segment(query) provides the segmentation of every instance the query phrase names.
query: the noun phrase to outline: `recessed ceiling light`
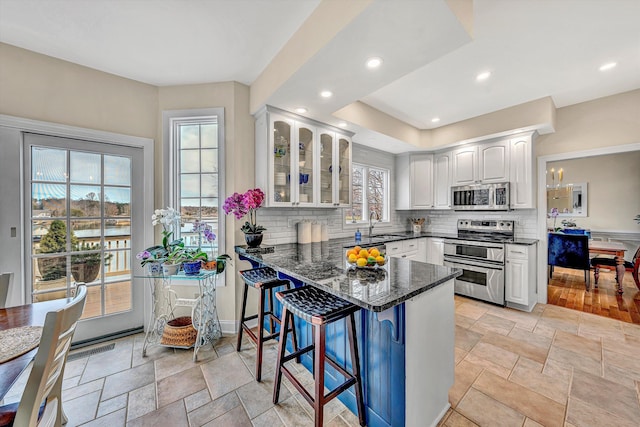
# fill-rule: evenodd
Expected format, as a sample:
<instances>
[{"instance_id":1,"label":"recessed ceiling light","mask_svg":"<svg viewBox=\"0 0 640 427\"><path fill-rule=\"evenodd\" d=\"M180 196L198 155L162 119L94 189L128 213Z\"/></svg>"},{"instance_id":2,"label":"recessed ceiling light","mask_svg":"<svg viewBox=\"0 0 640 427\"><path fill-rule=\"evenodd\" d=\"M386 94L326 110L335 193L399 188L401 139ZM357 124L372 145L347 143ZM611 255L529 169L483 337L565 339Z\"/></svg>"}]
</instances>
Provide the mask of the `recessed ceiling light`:
<instances>
[{"instance_id":1,"label":"recessed ceiling light","mask_svg":"<svg viewBox=\"0 0 640 427\"><path fill-rule=\"evenodd\" d=\"M329 98L334 94L331 91L327 90L322 90L324 91L320 92L320 96L324 98Z\"/></svg>"},{"instance_id":2,"label":"recessed ceiling light","mask_svg":"<svg viewBox=\"0 0 640 427\"><path fill-rule=\"evenodd\" d=\"M611 62L609 63L604 64L598 69L601 71L606 71L611 69L615 67L618 64L615 62Z\"/></svg>"},{"instance_id":3,"label":"recessed ceiling light","mask_svg":"<svg viewBox=\"0 0 640 427\"><path fill-rule=\"evenodd\" d=\"M432 118L431 122L433 123L437 123L441 120L440 119L439 117L436 117Z\"/></svg>"},{"instance_id":4,"label":"recessed ceiling light","mask_svg":"<svg viewBox=\"0 0 640 427\"><path fill-rule=\"evenodd\" d=\"M366 64L367 68L371 69L375 69L381 66L383 62L382 58L378 57L372 57L367 60Z\"/></svg>"},{"instance_id":5,"label":"recessed ceiling light","mask_svg":"<svg viewBox=\"0 0 640 427\"><path fill-rule=\"evenodd\" d=\"M481 73L476 76L476 80L478 81L482 81L487 79L491 76L491 72L487 71Z\"/></svg>"},{"instance_id":6,"label":"recessed ceiling light","mask_svg":"<svg viewBox=\"0 0 640 427\"><path fill-rule=\"evenodd\" d=\"M347 123L343 121L343 122L338 123L338 126L342 128L346 128L348 124Z\"/></svg>"},{"instance_id":7,"label":"recessed ceiling light","mask_svg":"<svg viewBox=\"0 0 640 427\"><path fill-rule=\"evenodd\" d=\"M302 107L298 107L294 110L296 113L303 114L308 112L307 108Z\"/></svg>"}]
</instances>

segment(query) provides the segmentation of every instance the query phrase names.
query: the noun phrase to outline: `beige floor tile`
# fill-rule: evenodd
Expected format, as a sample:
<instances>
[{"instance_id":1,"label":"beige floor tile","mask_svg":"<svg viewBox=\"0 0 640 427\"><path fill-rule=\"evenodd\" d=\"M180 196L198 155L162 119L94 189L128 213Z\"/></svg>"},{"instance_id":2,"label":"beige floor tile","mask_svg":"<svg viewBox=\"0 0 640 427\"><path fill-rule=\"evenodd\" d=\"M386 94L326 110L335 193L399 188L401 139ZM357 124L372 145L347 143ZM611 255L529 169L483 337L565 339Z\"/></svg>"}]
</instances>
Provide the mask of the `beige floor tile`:
<instances>
[{"instance_id":1,"label":"beige floor tile","mask_svg":"<svg viewBox=\"0 0 640 427\"><path fill-rule=\"evenodd\" d=\"M508 377L519 356L514 353L495 346L491 344L480 342L468 353L464 360L484 368L504 378Z\"/></svg>"},{"instance_id":2,"label":"beige floor tile","mask_svg":"<svg viewBox=\"0 0 640 427\"><path fill-rule=\"evenodd\" d=\"M236 393L242 402L249 417L252 419L273 407L274 405L272 401L273 395L274 380L271 378L263 378L262 382L252 381L238 388ZM280 399L285 400L291 396L290 391L285 387L281 386L280 391Z\"/></svg>"},{"instance_id":3,"label":"beige floor tile","mask_svg":"<svg viewBox=\"0 0 640 427\"><path fill-rule=\"evenodd\" d=\"M459 413L454 410L446 420L444 424L445 427L477 427L478 425L465 417Z\"/></svg>"},{"instance_id":4,"label":"beige floor tile","mask_svg":"<svg viewBox=\"0 0 640 427\"><path fill-rule=\"evenodd\" d=\"M539 321L536 325L533 331L534 334L551 339L555 336L556 330L553 326L549 325L546 325L543 321Z\"/></svg>"},{"instance_id":5,"label":"beige floor tile","mask_svg":"<svg viewBox=\"0 0 640 427\"><path fill-rule=\"evenodd\" d=\"M197 362L193 361L193 350L176 349L174 353L154 361L156 380L158 381L175 374L192 368L196 365L202 364L205 360L208 361L212 358L205 359L200 357L204 351L199 351L199 357ZM213 359L218 358L215 353L211 352L213 355Z\"/></svg>"},{"instance_id":6,"label":"beige floor tile","mask_svg":"<svg viewBox=\"0 0 640 427\"><path fill-rule=\"evenodd\" d=\"M456 326L455 331L455 346L465 351L469 351L479 342L482 337L482 334L478 333Z\"/></svg>"},{"instance_id":7,"label":"beige floor tile","mask_svg":"<svg viewBox=\"0 0 640 427\"><path fill-rule=\"evenodd\" d=\"M153 383L155 380L153 364L146 364L110 375L105 380L105 384L102 393L102 399L105 400L141 387Z\"/></svg>"},{"instance_id":8,"label":"beige floor tile","mask_svg":"<svg viewBox=\"0 0 640 427\"><path fill-rule=\"evenodd\" d=\"M82 424L82 427L125 427L126 423L126 407L121 409L105 415L99 415L99 417L84 424ZM69 423L66 424L69 426Z\"/></svg>"},{"instance_id":9,"label":"beige floor tile","mask_svg":"<svg viewBox=\"0 0 640 427\"><path fill-rule=\"evenodd\" d=\"M480 374L482 372L483 368L479 366L463 360L455 367L454 378L454 383L449 392L449 401L454 409L467 391L468 391L472 384Z\"/></svg>"},{"instance_id":10,"label":"beige floor tile","mask_svg":"<svg viewBox=\"0 0 640 427\"><path fill-rule=\"evenodd\" d=\"M489 310L489 305L477 305L472 303L468 301L457 306L455 311L457 315L461 315L474 320L478 320L482 316Z\"/></svg>"},{"instance_id":11,"label":"beige floor tile","mask_svg":"<svg viewBox=\"0 0 640 427\"><path fill-rule=\"evenodd\" d=\"M455 315L455 325L465 329L469 329L475 322L476 320L457 313Z\"/></svg>"},{"instance_id":12,"label":"beige floor tile","mask_svg":"<svg viewBox=\"0 0 640 427\"><path fill-rule=\"evenodd\" d=\"M552 360L562 365L574 368L574 371L579 370L586 372L591 372L600 375L602 374L602 362L572 351L566 350L556 346L552 346L548 356L548 360Z\"/></svg>"},{"instance_id":13,"label":"beige floor tile","mask_svg":"<svg viewBox=\"0 0 640 427\"><path fill-rule=\"evenodd\" d=\"M489 312L494 315L514 322L516 323L515 327L529 331L533 331L539 319L539 315L528 313L513 309L501 307L492 307Z\"/></svg>"},{"instance_id":14,"label":"beige floor tile","mask_svg":"<svg viewBox=\"0 0 640 427\"><path fill-rule=\"evenodd\" d=\"M545 427L545 426L529 418L527 418L526 417L525 422L523 427Z\"/></svg>"},{"instance_id":15,"label":"beige floor tile","mask_svg":"<svg viewBox=\"0 0 640 427\"><path fill-rule=\"evenodd\" d=\"M548 376L561 378L565 381L570 382L571 378L573 374L573 369L572 367L561 362L556 361L548 358L544 365L542 372L543 373Z\"/></svg>"},{"instance_id":16,"label":"beige floor tile","mask_svg":"<svg viewBox=\"0 0 640 427\"><path fill-rule=\"evenodd\" d=\"M252 420L254 427L284 427L284 424L276 412L274 408L268 410Z\"/></svg>"},{"instance_id":17,"label":"beige floor tile","mask_svg":"<svg viewBox=\"0 0 640 427\"><path fill-rule=\"evenodd\" d=\"M130 420L138 418L156 410L157 406L156 401L156 383L152 383L128 393L128 401L127 420Z\"/></svg>"},{"instance_id":18,"label":"beige floor tile","mask_svg":"<svg viewBox=\"0 0 640 427\"><path fill-rule=\"evenodd\" d=\"M454 346L454 363L457 364L466 356L467 352L467 351L464 350L456 346L455 348Z\"/></svg>"},{"instance_id":19,"label":"beige floor tile","mask_svg":"<svg viewBox=\"0 0 640 427\"><path fill-rule=\"evenodd\" d=\"M511 330L508 336L515 339L526 343L543 349L548 350L551 345L552 338L532 331L528 331L517 326Z\"/></svg>"},{"instance_id":20,"label":"beige floor tile","mask_svg":"<svg viewBox=\"0 0 640 427\"><path fill-rule=\"evenodd\" d=\"M127 394L124 394L108 400L102 401L99 404L97 413L96 417L101 417L112 412L114 412L127 407Z\"/></svg>"},{"instance_id":21,"label":"beige floor tile","mask_svg":"<svg viewBox=\"0 0 640 427\"><path fill-rule=\"evenodd\" d=\"M243 385L256 380L236 353L232 353L221 357L211 362L205 363L201 367L205 379L211 396L214 400L238 388Z\"/></svg>"},{"instance_id":22,"label":"beige floor tile","mask_svg":"<svg viewBox=\"0 0 640 427\"><path fill-rule=\"evenodd\" d=\"M621 322L621 326L625 334L634 336L640 338L640 325Z\"/></svg>"},{"instance_id":23,"label":"beige floor tile","mask_svg":"<svg viewBox=\"0 0 640 427\"><path fill-rule=\"evenodd\" d=\"M160 408L175 401L184 399L186 397L207 387L200 367L196 366L191 368L157 381L157 386L158 408Z\"/></svg>"},{"instance_id":24,"label":"beige floor tile","mask_svg":"<svg viewBox=\"0 0 640 427\"><path fill-rule=\"evenodd\" d=\"M628 389L606 379L584 372L575 372L573 378L570 393L570 398L576 398L588 404L613 413L622 418L635 422L640 421L640 404L636 390Z\"/></svg>"},{"instance_id":25,"label":"beige floor tile","mask_svg":"<svg viewBox=\"0 0 640 427\"><path fill-rule=\"evenodd\" d=\"M63 400L64 411L68 418L68 422L67 425L72 426L76 426L92 420L96 417L100 396L100 391L95 391L88 394L69 400Z\"/></svg>"},{"instance_id":26,"label":"beige floor tile","mask_svg":"<svg viewBox=\"0 0 640 427\"><path fill-rule=\"evenodd\" d=\"M574 397L570 397L567 409L567 422L577 427L588 427L592 426L596 427L603 426L628 427L638 427L637 422L631 422L614 414L604 410L597 406L592 405Z\"/></svg>"},{"instance_id":27,"label":"beige floor tile","mask_svg":"<svg viewBox=\"0 0 640 427\"><path fill-rule=\"evenodd\" d=\"M475 389L472 388L464 397L456 409L461 415L480 426L503 427L521 427L524 421L525 416L509 407Z\"/></svg>"},{"instance_id":28,"label":"beige floor tile","mask_svg":"<svg viewBox=\"0 0 640 427\"><path fill-rule=\"evenodd\" d=\"M105 378L100 378L93 381L83 384L71 388L63 389L63 400L70 400L90 393L94 391L100 390L101 391L104 385Z\"/></svg>"},{"instance_id":29,"label":"beige floor tile","mask_svg":"<svg viewBox=\"0 0 640 427\"><path fill-rule=\"evenodd\" d=\"M518 408L519 412L536 421L546 426L562 426L564 419L564 414L565 406L555 401L518 384L511 382L489 372L484 371L474 383L472 387L500 402L512 408Z\"/></svg>"},{"instance_id":30,"label":"beige floor tile","mask_svg":"<svg viewBox=\"0 0 640 427\"><path fill-rule=\"evenodd\" d=\"M612 364L605 361L604 366L604 378L628 388L635 389L636 385L636 381L640 381L640 374L625 369Z\"/></svg>"},{"instance_id":31,"label":"beige floor tile","mask_svg":"<svg viewBox=\"0 0 640 427\"><path fill-rule=\"evenodd\" d=\"M566 405L569 386L569 380L565 378L547 375L541 372L542 366L535 362L529 362L524 358L520 358L508 380L549 398L557 402L562 405Z\"/></svg>"},{"instance_id":32,"label":"beige floor tile","mask_svg":"<svg viewBox=\"0 0 640 427\"><path fill-rule=\"evenodd\" d=\"M192 411L210 402L211 398L209 394L208 389L204 389L185 397L184 401L185 403L185 407L188 412Z\"/></svg>"},{"instance_id":33,"label":"beige floor tile","mask_svg":"<svg viewBox=\"0 0 640 427\"><path fill-rule=\"evenodd\" d=\"M558 331L553 341L552 345L590 358L598 361L602 360L602 344L600 338L596 341L562 331Z\"/></svg>"},{"instance_id":34,"label":"beige floor tile","mask_svg":"<svg viewBox=\"0 0 640 427\"><path fill-rule=\"evenodd\" d=\"M617 351L604 350L604 365L613 365L628 371L636 375L640 375L640 358L637 356L640 355L640 348L638 348L635 356L630 356L616 352Z\"/></svg>"},{"instance_id":35,"label":"beige floor tile","mask_svg":"<svg viewBox=\"0 0 640 427\"><path fill-rule=\"evenodd\" d=\"M520 355L541 363L545 361L547 356L548 350L511 337L493 333L488 333L480 340L483 342L488 343Z\"/></svg>"},{"instance_id":36,"label":"beige floor tile","mask_svg":"<svg viewBox=\"0 0 640 427\"><path fill-rule=\"evenodd\" d=\"M226 413L236 407L241 405L240 400L235 392L231 392L200 407L188 413L189 425L192 426L200 426L205 424Z\"/></svg>"},{"instance_id":37,"label":"beige floor tile","mask_svg":"<svg viewBox=\"0 0 640 427\"><path fill-rule=\"evenodd\" d=\"M101 353L96 354L89 357L83 372L80 382L81 384L89 382L99 378L102 378L112 374L130 369L132 366L133 340L117 341L114 349Z\"/></svg>"},{"instance_id":38,"label":"beige floor tile","mask_svg":"<svg viewBox=\"0 0 640 427\"><path fill-rule=\"evenodd\" d=\"M292 396L286 400L282 400L274 407L277 414L283 422L285 426L289 427L300 426L300 427L313 426L313 420L303 408L295 397Z\"/></svg>"},{"instance_id":39,"label":"beige floor tile","mask_svg":"<svg viewBox=\"0 0 640 427\"><path fill-rule=\"evenodd\" d=\"M171 426L187 426L188 422L187 415L185 410L183 401L179 400L143 416L132 420L127 423L127 427L148 427Z\"/></svg>"},{"instance_id":40,"label":"beige floor tile","mask_svg":"<svg viewBox=\"0 0 640 427\"><path fill-rule=\"evenodd\" d=\"M476 322L469 330L483 334L491 332L503 335L507 335L515 326L515 322L487 313L480 317Z\"/></svg>"}]
</instances>

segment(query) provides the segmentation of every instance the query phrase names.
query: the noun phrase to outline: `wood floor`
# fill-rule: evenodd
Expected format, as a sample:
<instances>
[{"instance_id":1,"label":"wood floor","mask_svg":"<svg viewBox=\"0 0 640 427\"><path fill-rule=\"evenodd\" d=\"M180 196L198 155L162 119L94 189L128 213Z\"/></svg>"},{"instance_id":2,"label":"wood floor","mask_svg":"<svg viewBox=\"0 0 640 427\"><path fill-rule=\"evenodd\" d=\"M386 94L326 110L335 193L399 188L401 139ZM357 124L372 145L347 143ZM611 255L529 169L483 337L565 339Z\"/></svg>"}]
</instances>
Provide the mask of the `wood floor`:
<instances>
[{"instance_id":1,"label":"wood floor","mask_svg":"<svg viewBox=\"0 0 640 427\"><path fill-rule=\"evenodd\" d=\"M603 316L631 323L640 324L640 291L636 286L630 272L625 273L623 284L624 293L621 297L616 293L615 272L601 269L599 279L598 288L594 289L595 279L591 270L591 292L586 292L583 271L556 267L553 276L548 286L548 304L556 305Z\"/></svg>"}]
</instances>

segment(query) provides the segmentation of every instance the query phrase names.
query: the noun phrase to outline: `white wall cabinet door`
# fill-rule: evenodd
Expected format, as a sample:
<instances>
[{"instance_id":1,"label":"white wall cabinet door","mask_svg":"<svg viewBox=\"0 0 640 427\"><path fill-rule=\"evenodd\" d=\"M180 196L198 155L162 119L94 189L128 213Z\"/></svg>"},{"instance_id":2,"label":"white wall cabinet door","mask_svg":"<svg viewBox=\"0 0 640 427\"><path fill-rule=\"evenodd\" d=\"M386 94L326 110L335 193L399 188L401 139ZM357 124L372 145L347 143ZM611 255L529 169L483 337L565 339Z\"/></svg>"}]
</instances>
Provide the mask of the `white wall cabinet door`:
<instances>
[{"instance_id":1,"label":"white wall cabinet door","mask_svg":"<svg viewBox=\"0 0 640 427\"><path fill-rule=\"evenodd\" d=\"M413 154L410 159L411 177L411 189L412 209L429 209L433 207L433 154Z\"/></svg>"},{"instance_id":2,"label":"white wall cabinet door","mask_svg":"<svg viewBox=\"0 0 640 427\"><path fill-rule=\"evenodd\" d=\"M487 144L478 145L479 175L478 179L483 183L502 182L509 182L509 141L505 140Z\"/></svg>"},{"instance_id":3,"label":"white wall cabinet door","mask_svg":"<svg viewBox=\"0 0 640 427\"><path fill-rule=\"evenodd\" d=\"M433 164L434 187L433 194L433 207L436 209L451 209L451 177L452 169L451 152L447 152L443 153L437 153L434 155Z\"/></svg>"},{"instance_id":4,"label":"white wall cabinet door","mask_svg":"<svg viewBox=\"0 0 640 427\"><path fill-rule=\"evenodd\" d=\"M536 207L534 195L534 185L535 183L533 171L533 135L529 134L510 140L510 166L509 179L511 187L510 203L512 209L528 209Z\"/></svg>"},{"instance_id":5,"label":"white wall cabinet door","mask_svg":"<svg viewBox=\"0 0 640 427\"><path fill-rule=\"evenodd\" d=\"M460 148L452 151L452 162L453 166L452 171L452 185L467 185L476 183L478 179L478 147L475 145Z\"/></svg>"}]
</instances>

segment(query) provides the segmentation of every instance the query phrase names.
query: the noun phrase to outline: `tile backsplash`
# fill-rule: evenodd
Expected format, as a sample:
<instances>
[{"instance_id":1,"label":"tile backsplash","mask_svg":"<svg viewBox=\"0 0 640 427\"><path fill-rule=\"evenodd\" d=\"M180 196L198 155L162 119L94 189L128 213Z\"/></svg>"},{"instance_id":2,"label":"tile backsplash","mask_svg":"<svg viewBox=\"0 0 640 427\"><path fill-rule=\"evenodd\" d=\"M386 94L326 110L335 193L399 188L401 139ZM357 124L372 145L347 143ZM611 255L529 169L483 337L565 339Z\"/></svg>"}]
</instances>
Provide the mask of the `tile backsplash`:
<instances>
[{"instance_id":1,"label":"tile backsplash","mask_svg":"<svg viewBox=\"0 0 640 427\"><path fill-rule=\"evenodd\" d=\"M423 227L424 231L448 233L456 234L458 219L494 219L515 220L515 237L526 238L537 238L537 217L535 209L504 212L464 212L442 211L392 211L390 224L376 225L377 232L410 231L411 227L408 218L421 217L427 218ZM307 209L285 208L267 208L259 210L258 223L266 227L264 243L269 244L296 243L297 239L297 233L296 224L304 220L309 220L328 225L329 238L339 238L353 236L355 229L353 225L344 224L343 209ZM360 227L364 236L366 227Z\"/></svg>"}]
</instances>

